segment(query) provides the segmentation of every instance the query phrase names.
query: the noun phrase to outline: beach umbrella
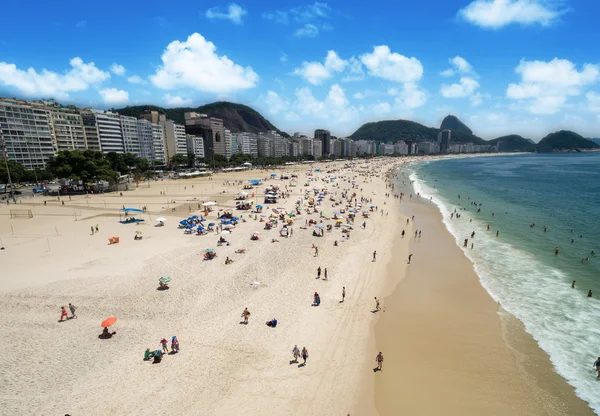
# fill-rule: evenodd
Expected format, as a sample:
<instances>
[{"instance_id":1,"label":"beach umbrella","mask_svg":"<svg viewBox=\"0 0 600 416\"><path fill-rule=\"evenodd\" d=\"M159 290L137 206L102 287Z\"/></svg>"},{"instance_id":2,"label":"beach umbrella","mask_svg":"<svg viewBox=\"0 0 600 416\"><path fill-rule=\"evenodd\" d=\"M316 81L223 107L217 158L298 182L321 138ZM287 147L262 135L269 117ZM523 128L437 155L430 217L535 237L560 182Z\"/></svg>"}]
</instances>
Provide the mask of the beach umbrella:
<instances>
[{"instance_id":1,"label":"beach umbrella","mask_svg":"<svg viewBox=\"0 0 600 416\"><path fill-rule=\"evenodd\" d=\"M121 208L121 211L130 212L143 212L143 210L141 209L133 208L129 208L123 207L125 208Z\"/></svg>"},{"instance_id":2,"label":"beach umbrella","mask_svg":"<svg viewBox=\"0 0 600 416\"><path fill-rule=\"evenodd\" d=\"M196 219L199 217L195 215L192 216L191 216L187 219L192 219L190 220Z\"/></svg>"},{"instance_id":3,"label":"beach umbrella","mask_svg":"<svg viewBox=\"0 0 600 416\"><path fill-rule=\"evenodd\" d=\"M336 223L340 223L344 222L340 219L336 220Z\"/></svg>"},{"instance_id":4,"label":"beach umbrella","mask_svg":"<svg viewBox=\"0 0 600 416\"><path fill-rule=\"evenodd\" d=\"M353 209L350 209L349 212L352 213L356 213L357 211Z\"/></svg>"},{"instance_id":5,"label":"beach umbrella","mask_svg":"<svg viewBox=\"0 0 600 416\"><path fill-rule=\"evenodd\" d=\"M207 225L211 227L214 226L216 225L214 224L216 223L212 222Z\"/></svg>"},{"instance_id":6,"label":"beach umbrella","mask_svg":"<svg viewBox=\"0 0 600 416\"><path fill-rule=\"evenodd\" d=\"M259 231L255 231L255 232L252 233L256 235L260 234L260 232Z\"/></svg>"},{"instance_id":7,"label":"beach umbrella","mask_svg":"<svg viewBox=\"0 0 600 416\"><path fill-rule=\"evenodd\" d=\"M108 318L103 321L102 320L101 326L105 328L109 327L115 324L117 320L117 318L115 317L111 317L109 318Z\"/></svg>"},{"instance_id":8,"label":"beach umbrella","mask_svg":"<svg viewBox=\"0 0 600 416\"><path fill-rule=\"evenodd\" d=\"M208 248L204 251L207 253L214 253L215 251L215 250L211 248Z\"/></svg>"},{"instance_id":9,"label":"beach umbrella","mask_svg":"<svg viewBox=\"0 0 600 416\"><path fill-rule=\"evenodd\" d=\"M143 231L141 230L136 230L135 233L139 235L143 234Z\"/></svg>"},{"instance_id":10,"label":"beach umbrella","mask_svg":"<svg viewBox=\"0 0 600 416\"><path fill-rule=\"evenodd\" d=\"M321 224L318 224L314 227L321 229L325 228L325 226Z\"/></svg>"},{"instance_id":11,"label":"beach umbrella","mask_svg":"<svg viewBox=\"0 0 600 416\"><path fill-rule=\"evenodd\" d=\"M263 207L263 205L259 204L260 205L256 205L256 208L262 209Z\"/></svg>"},{"instance_id":12,"label":"beach umbrella","mask_svg":"<svg viewBox=\"0 0 600 416\"><path fill-rule=\"evenodd\" d=\"M371 209L376 207L373 205L370 206Z\"/></svg>"},{"instance_id":13,"label":"beach umbrella","mask_svg":"<svg viewBox=\"0 0 600 416\"><path fill-rule=\"evenodd\" d=\"M218 204L215 202L210 201L205 203L201 204L204 206L213 206Z\"/></svg>"},{"instance_id":14,"label":"beach umbrella","mask_svg":"<svg viewBox=\"0 0 600 416\"><path fill-rule=\"evenodd\" d=\"M231 231L227 230L224 230L220 233L222 234L226 234L224 235L231 234Z\"/></svg>"},{"instance_id":15,"label":"beach umbrella","mask_svg":"<svg viewBox=\"0 0 600 416\"><path fill-rule=\"evenodd\" d=\"M272 177L276 177L278 175L274 173L273 172L270 176Z\"/></svg>"},{"instance_id":16,"label":"beach umbrella","mask_svg":"<svg viewBox=\"0 0 600 416\"><path fill-rule=\"evenodd\" d=\"M159 278L158 277L159 282L164 283L169 283L172 279L171 277L164 275L166 276L163 276Z\"/></svg>"},{"instance_id":17,"label":"beach umbrella","mask_svg":"<svg viewBox=\"0 0 600 416\"><path fill-rule=\"evenodd\" d=\"M241 191L237 194L240 196L247 196L248 194L247 192Z\"/></svg>"},{"instance_id":18,"label":"beach umbrella","mask_svg":"<svg viewBox=\"0 0 600 416\"><path fill-rule=\"evenodd\" d=\"M337 210L332 212L334 213L332 214L337 214L335 215L341 214L341 212Z\"/></svg>"},{"instance_id":19,"label":"beach umbrella","mask_svg":"<svg viewBox=\"0 0 600 416\"><path fill-rule=\"evenodd\" d=\"M155 221L162 222L166 221L166 218L162 217L160 217L155 219L157 220Z\"/></svg>"}]
</instances>

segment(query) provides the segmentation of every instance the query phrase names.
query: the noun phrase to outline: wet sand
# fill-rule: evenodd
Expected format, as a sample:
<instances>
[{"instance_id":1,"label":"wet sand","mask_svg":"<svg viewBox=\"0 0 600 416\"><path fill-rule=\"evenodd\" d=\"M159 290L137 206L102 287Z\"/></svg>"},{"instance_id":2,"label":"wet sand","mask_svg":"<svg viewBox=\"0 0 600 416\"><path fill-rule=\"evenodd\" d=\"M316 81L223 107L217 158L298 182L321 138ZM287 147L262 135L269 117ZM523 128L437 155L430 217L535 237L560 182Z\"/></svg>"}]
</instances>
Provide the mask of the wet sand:
<instances>
[{"instance_id":1,"label":"wet sand","mask_svg":"<svg viewBox=\"0 0 600 416\"><path fill-rule=\"evenodd\" d=\"M415 222L406 227L406 238L411 239L409 250L413 255L412 264L407 266L405 254L396 255L388 266L388 275L394 276L407 267L406 277L399 282L392 294L383 300L387 311L380 316L375 328L377 350L384 353L384 371L376 373L375 390L376 408L380 416L406 414L417 415L594 415L589 406L575 395L574 390L553 368L550 360L516 318L506 312L492 299L481 285L470 261L456 244L453 237L444 227L440 213L432 202L421 200L410 202L406 197L401 206L401 211L409 217L415 214ZM404 247L399 235L393 247ZM415 230L422 230L422 238L413 238Z\"/></svg>"}]
</instances>

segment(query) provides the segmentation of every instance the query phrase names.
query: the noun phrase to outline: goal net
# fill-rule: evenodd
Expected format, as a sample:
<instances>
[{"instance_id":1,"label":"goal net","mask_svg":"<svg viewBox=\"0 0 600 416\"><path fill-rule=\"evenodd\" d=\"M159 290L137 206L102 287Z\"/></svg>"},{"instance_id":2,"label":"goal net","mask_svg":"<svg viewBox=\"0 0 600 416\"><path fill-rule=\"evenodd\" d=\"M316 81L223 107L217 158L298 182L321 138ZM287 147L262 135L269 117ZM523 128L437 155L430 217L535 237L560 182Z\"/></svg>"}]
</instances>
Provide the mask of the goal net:
<instances>
[{"instance_id":1,"label":"goal net","mask_svg":"<svg viewBox=\"0 0 600 416\"><path fill-rule=\"evenodd\" d=\"M33 218L33 213L31 209L10 209L10 218Z\"/></svg>"}]
</instances>

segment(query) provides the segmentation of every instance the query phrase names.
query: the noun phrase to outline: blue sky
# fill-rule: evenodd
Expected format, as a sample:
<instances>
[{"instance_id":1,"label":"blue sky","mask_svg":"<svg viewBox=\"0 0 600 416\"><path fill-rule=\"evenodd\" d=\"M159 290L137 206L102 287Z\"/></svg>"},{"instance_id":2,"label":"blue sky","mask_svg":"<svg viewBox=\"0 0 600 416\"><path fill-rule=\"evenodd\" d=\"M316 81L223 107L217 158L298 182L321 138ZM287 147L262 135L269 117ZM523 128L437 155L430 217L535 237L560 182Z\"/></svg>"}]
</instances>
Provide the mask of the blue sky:
<instances>
[{"instance_id":1,"label":"blue sky","mask_svg":"<svg viewBox=\"0 0 600 416\"><path fill-rule=\"evenodd\" d=\"M61 102L103 108L142 104L154 104L167 107L200 105L217 100L229 100L253 106L283 131L309 133L316 128L327 128L338 136L348 135L366 121L405 118L436 126L446 114L456 114L479 135L489 139L505 133L517 133L538 140L550 131L566 127L587 136L600 137L600 58L598 54L600 33L596 20L600 12L600 2L588 0L421 0L417 2L379 1L369 3L340 1L294 2L289 1L166 3L162 1L46 2L23 0L3 4L0 31L0 95L29 99L53 97Z\"/></svg>"}]
</instances>

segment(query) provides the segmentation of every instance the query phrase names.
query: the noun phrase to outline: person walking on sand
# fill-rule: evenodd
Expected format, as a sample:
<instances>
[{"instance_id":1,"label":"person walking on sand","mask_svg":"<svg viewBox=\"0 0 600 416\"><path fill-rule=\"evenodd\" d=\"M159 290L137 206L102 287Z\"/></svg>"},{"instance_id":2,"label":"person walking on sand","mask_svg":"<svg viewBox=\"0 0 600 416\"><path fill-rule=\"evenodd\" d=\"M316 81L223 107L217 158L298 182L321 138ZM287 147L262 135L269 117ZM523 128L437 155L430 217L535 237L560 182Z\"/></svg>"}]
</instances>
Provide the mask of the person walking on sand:
<instances>
[{"instance_id":1,"label":"person walking on sand","mask_svg":"<svg viewBox=\"0 0 600 416\"><path fill-rule=\"evenodd\" d=\"M95 227L95 232L98 233L99 231L99 226L97 223Z\"/></svg>"},{"instance_id":2,"label":"person walking on sand","mask_svg":"<svg viewBox=\"0 0 600 416\"><path fill-rule=\"evenodd\" d=\"M382 367L384 359L382 352L378 352L380 353L376 356L377 368L378 371L382 371Z\"/></svg>"},{"instance_id":3,"label":"person walking on sand","mask_svg":"<svg viewBox=\"0 0 600 416\"><path fill-rule=\"evenodd\" d=\"M61 313L60 322L64 321L62 320L64 319L68 319L68 314L66 309L65 306L61 306Z\"/></svg>"},{"instance_id":4,"label":"person walking on sand","mask_svg":"<svg viewBox=\"0 0 600 416\"><path fill-rule=\"evenodd\" d=\"M161 338L160 344L162 347L162 352L164 353L168 353L168 344L166 339L164 337L162 340Z\"/></svg>"},{"instance_id":5,"label":"person walking on sand","mask_svg":"<svg viewBox=\"0 0 600 416\"><path fill-rule=\"evenodd\" d=\"M293 357L293 362L295 362L297 363L299 358L301 354L300 355L300 351L297 346L298 345L294 345L294 347L292 351Z\"/></svg>"},{"instance_id":6,"label":"person walking on sand","mask_svg":"<svg viewBox=\"0 0 600 416\"><path fill-rule=\"evenodd\" d=\"M318 253L318 248L316 245L314 248L315 252L314 253L314 257L318 257L319 251Z\"/></svg>"},{"instance_id":7,"label":"person walking on sand","mask_svg":"<svg viewBox=\"0 0 600 416\"><path fill-rule=\"evenodd\" d=\"M321 267L319 266L317 270L317 279L320 279L321 275Z\"/></svg>"},{"instance_id":8,"label":"person walking on sand","mask_svg":"<svg viewBox=\"0 0 600 416\"><path fill-rule=\"evenodd\" d=\"M373 257L372 262L376 262L376 259L377 253L375 250L373 253Z\"/></svg>"},{"instance_id":9,"label":"person walking on sand","mask_svg":"<svg viewBox=\"0 0 600 416\"><path fill-rule=\"evenodd\" d=\"M413 254L409 254L408 259L408 264L411 264L411 261Z\"/></svg>"},{"instance_id":10,"label":"person walking on sand","mask_svg":"<svg viewBox=\"0 0 600 416\"><path fill-rule=\"evenodd\" d=\"M380 304L380 302L378 298L376 297L374 297L375 303L376 301L376 306L375 311L381 311Z\"/></svg>"},{"instance_id":11,"label":"person walking on sand","mask_svg":"<svg viewBox=\"0 0 600 416\"><path fill-rule=\"evenodd\" d=\"M249 313L247 306L243 311L242 316L244 319L244 323L246 324L248 323L248 319L250 315L250 311Z\"/></svg>"},{"instance_id":12,"label":"person walking on sand","mask_svg":"<svg viewBox=\"0 0 600 416\"><path fill-rule=\"evenodd\" d=\"M306 362L308 358L308 352L306 348L304 346L301 353L301 354L303 361L303 365L306 365Z\"/></svg>"},{"instance_id":13,"label":"person walking on sand","mask_svg":"<svg viewBox=\"0 0 600 416\"><path fill-rule=\"evenodd\" d=\"M324 280L328 280L328 275L327 268L325 268L324 271Z\"/></svg>"},{"instance_id":14,"label":"person walking on sand","mask_svg":"<svg viewBox=\"0 0 600 416\"><path fill-rule=\"evenodd\" d=\"M178 340L176 336L172 336L171 344L171 348L173 353L178 353L179 351L179 344Z\"/></svg>"},{"instance_id":15,"label":"person walking on sand","mask_svg":"<svg viewBox=\"0 0 600 416\"><path fill-rule=\"evenodd\" d=\"M91 228L91 235L94 235L95 231L94 232L94 227L93 226L89 227Z\"/></svg>"},{"instance_id":16,"label":"person walking on sand","mask_svg":"<svg viewBox=\"0 0 600 416\"><path fill-rule=\"evenodd\" d=\"M345 287L343 287L342 294L342 302L346 301L345 300L346 290L345 292Z\"/></svg>"},{"instance_id":17,"label":"person walking on sand","mask_svg":"<svg viewBox=\"0 0 600 416\"><path fill-rule=\"evenodd\" d=\"M68 306L71 313L72 314L71 319L73 318L77 318L75 312L77 308L76 306L70 303L69 302Z\"/></svg>"},{"instance_id":18,"label":"person walking on sand","mask_svg":"<svg viewBox=\"0 0 600 416\"><path fill-rule=\"evenodd\" d=\"M318 307L319 305L320 307L320 294L319 296L318 292L315 292L313 296L313 305Z\"/></svg>"}]
</instances>

